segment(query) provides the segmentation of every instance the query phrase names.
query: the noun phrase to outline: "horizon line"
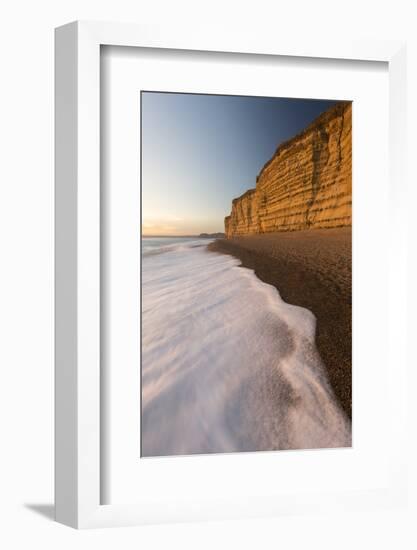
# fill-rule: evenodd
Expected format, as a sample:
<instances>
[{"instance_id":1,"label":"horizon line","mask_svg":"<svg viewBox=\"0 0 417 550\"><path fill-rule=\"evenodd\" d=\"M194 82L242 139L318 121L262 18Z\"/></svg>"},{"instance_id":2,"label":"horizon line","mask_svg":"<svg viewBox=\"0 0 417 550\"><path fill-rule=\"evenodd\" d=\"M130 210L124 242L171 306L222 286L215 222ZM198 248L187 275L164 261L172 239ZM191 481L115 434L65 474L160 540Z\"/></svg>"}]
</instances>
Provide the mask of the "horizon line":
<instances>
[{"instance_id":1,"label":"horizon line","mask_svg":"<svg viewBox=\"0 0 417 550\"><path fill-rule=\"evenodd\" d=\"M163 237L167 238L176 237L182 238L195 237L199 237L209 235L207 236L214 235L223 234L224 236L225 232L223 231L217 231L215 232L204 232L197 234L143 234L142 232L141 237L144 238L152 238Z\"/></svg>"}]
</instances>

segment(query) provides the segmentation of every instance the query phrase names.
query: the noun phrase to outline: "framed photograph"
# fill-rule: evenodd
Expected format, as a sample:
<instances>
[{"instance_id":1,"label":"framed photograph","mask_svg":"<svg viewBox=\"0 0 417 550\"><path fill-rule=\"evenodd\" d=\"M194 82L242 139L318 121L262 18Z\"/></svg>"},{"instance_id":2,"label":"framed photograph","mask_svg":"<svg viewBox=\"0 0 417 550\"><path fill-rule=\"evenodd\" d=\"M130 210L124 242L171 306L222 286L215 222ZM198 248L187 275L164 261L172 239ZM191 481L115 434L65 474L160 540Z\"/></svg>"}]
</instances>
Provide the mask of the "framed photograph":
<instances>
[{"instance_id":1,"label":"framed photograph","mask_svg":"<svg viewBox=\"0 0 417 550\"><path fill-rule=\"evenodd\" d=\"M77 528L162 522L263 516L314 511L401 505L406 497L405 450L405 295L397 290L406 283L404 205L405 45L386 41L290 44L278 38L200 29L175 30L106 23L75 22L56 29L56 520Z\"/></svg>"}]
</instances>

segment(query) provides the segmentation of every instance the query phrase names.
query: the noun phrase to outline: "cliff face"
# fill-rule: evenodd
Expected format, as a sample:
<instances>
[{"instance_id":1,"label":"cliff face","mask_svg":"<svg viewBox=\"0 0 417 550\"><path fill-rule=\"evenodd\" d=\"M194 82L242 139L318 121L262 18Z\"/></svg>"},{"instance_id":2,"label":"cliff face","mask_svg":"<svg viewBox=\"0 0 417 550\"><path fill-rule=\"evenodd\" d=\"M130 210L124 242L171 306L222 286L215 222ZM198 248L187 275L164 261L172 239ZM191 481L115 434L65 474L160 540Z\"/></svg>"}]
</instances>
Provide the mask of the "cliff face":
<instances>
[{"instance_id":1,"label":"cliff face","mask_svg":"<svg viewBox=\"0 0 417 550\"><path fill-rule=\"evenodd\" d=\"M352 165L352 106L350 102L341 102L321 115L301 133L279 146L273 157L265 165L258 176L255 189L248 190L241 196L233 200L231 214L225 218L225 233L228 238L238 235L317 228L339 227L351 225Z\"/></svg>"}]
</instances>

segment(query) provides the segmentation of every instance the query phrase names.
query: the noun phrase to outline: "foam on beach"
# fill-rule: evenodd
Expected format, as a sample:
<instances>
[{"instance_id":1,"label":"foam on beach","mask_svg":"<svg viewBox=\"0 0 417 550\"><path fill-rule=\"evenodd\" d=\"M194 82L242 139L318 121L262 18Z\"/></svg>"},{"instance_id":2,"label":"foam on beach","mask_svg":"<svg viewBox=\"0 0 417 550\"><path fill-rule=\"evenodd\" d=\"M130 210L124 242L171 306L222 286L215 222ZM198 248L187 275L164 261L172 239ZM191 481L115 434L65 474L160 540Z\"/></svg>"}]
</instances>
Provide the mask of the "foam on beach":
<instances>
[{"instance_id":1,"label":"foam on beach","mask_svg":"<svg viewBox=\"0 0 417 550\"><path fill-rule=\"evenodd\" d=\"M207 240L179 239L144 239L142 250L142 456L151 456L222 452L343 447L351 445L351 426L336 402L314 343L315 317L309 310L284 303L275 288L260 281L251 270L239 266L240 262L233 257L207 251Z\"/></svg>"}]
</instances>

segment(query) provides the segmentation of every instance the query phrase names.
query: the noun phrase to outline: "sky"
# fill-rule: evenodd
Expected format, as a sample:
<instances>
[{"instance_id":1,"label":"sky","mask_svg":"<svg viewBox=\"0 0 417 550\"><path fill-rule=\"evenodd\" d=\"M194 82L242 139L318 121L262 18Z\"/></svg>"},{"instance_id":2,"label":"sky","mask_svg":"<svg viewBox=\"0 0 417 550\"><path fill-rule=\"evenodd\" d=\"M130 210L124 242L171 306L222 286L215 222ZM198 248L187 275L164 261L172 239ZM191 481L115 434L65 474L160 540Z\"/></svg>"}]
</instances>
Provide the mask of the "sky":
<instances>
[{"instance_id":1,"label":"sky","mask_svg":"<svg viewBox=\"0 0 417 550\"><path fill-rule=\"evenodd\" d=\"M299 99L142 92L141 97L142 129L142 235L192 235L224 231L224 217L230 213L232 200L256 185L256 177L265 163L270 159L279 144L301 131L321 113L334 105L335 101Z\"/></svg>"}]
</instances>

